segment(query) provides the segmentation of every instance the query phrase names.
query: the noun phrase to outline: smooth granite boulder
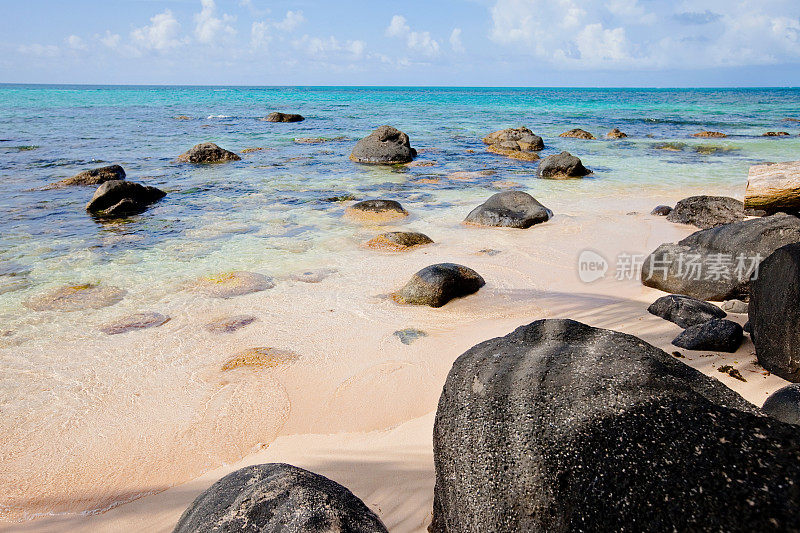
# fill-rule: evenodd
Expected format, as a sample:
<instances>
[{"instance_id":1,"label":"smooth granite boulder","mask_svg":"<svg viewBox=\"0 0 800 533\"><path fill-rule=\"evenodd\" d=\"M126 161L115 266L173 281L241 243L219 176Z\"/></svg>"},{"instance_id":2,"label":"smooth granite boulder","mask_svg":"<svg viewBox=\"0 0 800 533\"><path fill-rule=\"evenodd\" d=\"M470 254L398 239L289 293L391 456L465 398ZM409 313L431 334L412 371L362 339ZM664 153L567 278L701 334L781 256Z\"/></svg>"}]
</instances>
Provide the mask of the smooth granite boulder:
<instances>
[{"instance_id":1,"label":"smooth granite boulder","mask_svg":"<svg viewBox=\"0 0 800 533\"><path fill-rule=\"evenodd\" d=\"M693 326L705 323L716 318L725 318L727 315L723 310L713 304L693 298L681 295L668 295L658 299L649 306L648 312L672 322L683 328L687 328Z\"/></svg>"},{"instance_id":2,"label":"smooth granite boulder","mask_svg":"<svg viewBox=\"0 0 800 533\"><path fill-rule=\"evenodd\" d=\"M559 179L579 178L591 174L591 171L584 167L580 159L565 151L558 154L550 155L541 162L538 169L538 174L539 178Z\"/></svg>"},{"instance_id":3,"label":"smooth granite boulder","mask_svg":"<svg viewBox=\"0 0 800 533\"><path fill-rule=\"evenodd\" d=\"M53 188L68 186L82 186L99 185L108 181L117 180L123 180L127 177L124 169L119 165L112 165L84 171L72 177L64 179L50 186Z\"/></svg>"},{"instance_id":4,"label":"smooth granite boulder","mask_svg":"<svg viewBox=\"0 0 800 533\"><path fill-rule=\"evenodd\" d=\"M588 132L582 129L576 128L577 129L572 129L559 135L559 137L571 138L575 138L587 140L594 140L595 136Z\"/></svg>"},{"instance_id":5,"label":"smooth granite boulder","mask_svg":"<svg viewBox=\"0 0 800 533\"><path fill-rule=\"evenodd\" d=\"M268 122L281 123L289 123L300 122L306 119L302 115L296 114L291 114L279 112L272 112L264 119Z\"/></svg>"},{"instance_id":6,"label":"smooth granite boulder","mask_svg":"<svg viewBox=\"0 0 800 533\"><path fill-rule=\"evenodd\" d=\"M800 467L800 428L762 416L757 408L715 379L706 376L638 338L568 320L541 320L471 348L457 359L446 380L438 406L433 436L436 473L432 533L547 531L553 533L577 531L753 531L796 529L800 521L800 491L796 490Z\"/></svg>"},{"instance_id":7,"label":"smooth granite boulder","mask_svg":"<svg viewBox=\"0 0 800 533\"><path fill-rule=\"evenodd\" d=\"M93 215L101 217L123 217L142 213L152 204L164 197L166 193L157 188L123 180L112 180L104 183L96 190L92 198L86 205L86 210Z\"/></svg>"},{"instance_id":8,"label":"smooth granite boulder","mask_svg":"<svg viewBox=\"0 0 800 533\"><path fill-rule=\"evenodd\" d=\"M791 382L800 382L800 242L779 248L762 262L757 276L751 283L751 296L748 311L752 337L758 361L765 369Z\"/></svg>"},{"instance_id":9,"label":"smooth granite boulder","mask_svg":"<svg viewBox=\"0 0 800 533\"><path fill-rule=\"evenodd\" d=\"M391 164L408 163L416 157L417 151L411 147L408 135L388 125L384 125L378 128L371 134L358 142L350 155L350 159L355 162L373 164Z\"/></svg>"},{"instance_id":10,"label":"smooth granite boulder","mask_svg":"<svg viewBox=\"0 0 800 533\"><path fill-rule=\"evenodd\" d=\"M794 383L782 388L776 391L767 398L762 407L762 411L769 416L783 422L791 424L800 425L800 384Z\"/></svg>"},{"instance_id":11,"label":"smooth granite boulder","mask_svg":"<svg viewBox=\"0 0 800 533\"><path fill-rule=\"evenodd\" d=\"M719 319L714 319L704 323L688 327L671 342L675 346L691 350L704 350L726 352L732 353L737 351L743 340L743 328L737 323L729 320Z\"/></svg>"},{"instance_id":12,"label":"smooth granite boulder","mask_svg":"<svg viewBox=\"0 0 800 533\"><path fill-rule=\"evenodd\" d=\"M745 299L749 296L750 277L760 262L778 248L787 244L800 242L800 219L786 214L778 214L770 216L738 222L698 231L677 243L663 244L643 261L641 280L644 285L668 292L690 296L703 300L720 301L731 299ZM699 272L693 267L700 264Z\"/></svg>"},{"instance_id":13,"label":"smooth granite boulder","mask_svg":"<svg viewBox=\"0 0 800 533\"><path fill-rule=\"evenodd\" d=\"M402 206L399 202L392 200L376 199L374 200L366 200L358 202L346 208L345 215L349 218L357 221L369 223L382 223L394 221L407 217L409 214Z\"/></svg>"},{"instance_id":14,"label":"smooth granite boulder","mask_svg":"<svg viewBox=\"0 0 800 533\"><path fill-rule=\"evenodd\" d=\"M388 531L375 513L345 487L323 476L286 464L272 463L246 467L225 476L196 498L177 523L173 533L384 533Z\"/></svg>"},{"instance_id":15,"label":"smooth granite boulder","mask_svg":"<svg viewBox=\"0 0 800 533\"><path fill-rule=\"evenodd\" d=\"M241 160L240 156L230 151L224 149L213 143L208 142L196 145L186 152L178 157L179 161L197 164L210 164Z\"/></svg>"},{"instance_id":16,"label":"smooth granite boulder","mask_svg":"<svg viewBox=\"0 0 800 533\"><path fill-rule=\"evenodd\" d=\"M661 216L667 216L672 212L673 208L669 206L665 205L658 205L651 211L650 215Z\"/></svg>"},{"instance_id":17,"label":"smooth granite boulder","mask_svg":"<svg viewBox=\"0 0 800 533\"><path fill-rule=\"evenodd\" d=\"M529 194L521 191L508 191L495 194L482 204L471 211L465 219L465 223L486 226L508 227L524 229L549 220L553 215L552 211L545 207Z\"/></svg>"},{"instance_id":18,"label":"smooth granite boulder","mask_svg":"<svg viewBox=\"0 0 800 533\"><path fill-rule=\"evenodd\" d=\"M477 272L467 267L451 263L442 263L429 266L417 272L403 288L392 295L393 299L399 303L414 305L425 305L436 308L441 307L453 299L463 297L475 293L486 284L484 280Z\"/></svg>"},{"instance_id":19,"label":"smooth granite boulder","mask_svg":"<svg viewBox=\"0 0 800 533\"><path fill-rule=\"evenodd\" d=\"M426 234L415 232L404 232L398 231L396 232L389 232L381 234L366 242L364 246L378 250L403 251L409 250L416 247L434 243Z\"/></svg>"},{"instance_id":20,"label":"smooth granite boulder","mask_svg":"<svg viewBox=\"0 0 800 533\"><path fill-rule=\"evenodd\" d=\"M731 197L705 196L693 196L679 201L666 219L671 222L693 225L703 229L709 228L740 221L745 218L744 203Z\"/></svg>"}]
</instances>

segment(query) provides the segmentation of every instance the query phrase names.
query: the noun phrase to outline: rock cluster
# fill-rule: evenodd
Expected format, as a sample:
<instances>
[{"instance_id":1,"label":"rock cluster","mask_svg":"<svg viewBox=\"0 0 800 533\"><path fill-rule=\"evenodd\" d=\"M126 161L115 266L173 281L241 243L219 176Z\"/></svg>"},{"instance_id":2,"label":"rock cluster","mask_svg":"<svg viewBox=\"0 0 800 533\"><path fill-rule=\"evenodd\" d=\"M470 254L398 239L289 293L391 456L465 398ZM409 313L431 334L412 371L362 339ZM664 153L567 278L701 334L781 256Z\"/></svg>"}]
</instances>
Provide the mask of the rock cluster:
<instances>
[{"instance_id":1,"label":"rock cluster","mask_svg":"<svg viewBox=\"0 0 800 533\"><path fill-rule=\"evenodd\" d=\"M518 128L510 128L494 132L484 137L483 142L488 146L487 150L493 153L506 156L515 159L530 161L534 161L539 159L537 152L544 148L544 143L541 137L534 134L530 129L523 127Z\"/></svg>"}]
</instances>

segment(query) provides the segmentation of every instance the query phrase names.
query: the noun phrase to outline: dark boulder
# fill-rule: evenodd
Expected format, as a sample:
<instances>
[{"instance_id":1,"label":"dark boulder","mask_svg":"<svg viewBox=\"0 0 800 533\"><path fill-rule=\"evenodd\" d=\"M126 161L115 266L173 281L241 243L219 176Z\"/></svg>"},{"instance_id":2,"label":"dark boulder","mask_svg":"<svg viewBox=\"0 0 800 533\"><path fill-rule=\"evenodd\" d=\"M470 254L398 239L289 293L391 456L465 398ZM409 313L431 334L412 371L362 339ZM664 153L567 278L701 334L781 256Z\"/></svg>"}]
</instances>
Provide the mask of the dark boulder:
<instances>
[{"instance_id":1,"label":"dark boulder","mask_svg":"<svg viewBox=\"0 0 800 533\"><path fill-rule=\"evenodd\" d=\"M453 299L466 296L476 292L485 285L484 279L476 272L468 267L451 263L442 263L429 266L417 272L403 288L391 296L399 303L414 305L425 305L436 308L441 307Z\"/></svg>"},{"instance_id":2,"label":"dark boulder","mask_svg":"<svg viewBox=\"0 0 800 533\"><path fill-rule=\"evenodd\" d=\"M761 260L783 245L800 241L800 219L786 214L777 214L771 216L743 221L698 231L677 243L663 244L644 260L641 278L644 285L672 293L687 295L703 300L722 301L729 299L746 299L749 294L750 277ZM699 273L695 267L700 264Z\"/></svg>"},{"instance_id":3,"label":"dark boulder","mask_svg":"<svg viewBox=\"0 0 800 533\"><path fill-rule=\"evenodd\" d=\"M447 378L437 410L433 437L436 483L431 533L546 531L755 531L796 529L800 519L800 491L796 490L800 467L799 428L761 416L759 410L730 389L634 336L590 327L570 320L543 320L521 327L507 336L483 342L459 356Z\"/></svg>"},{"instance_id":4,"label":"dark boulder","mask_svg":"<svg viewBox=\"0 0 800 533\"><path fill-rule=\"evenodd\" d=\"M743 328L737 323L729 320L719 319L714 319L707 322L689 327L671 342L674 346L692 350L704 350L726 352L732 353L737 351L743 340Z\"/></svg>"},{"instance_id":5,"label":"dark boulder","mask_svg":"<svg viewBox=\"0 0 800 533\"><path fill-rule=\"evenodd\" d=\"M666 219L670 222L693 225L703 229L736 222L745 219L744 203L731 197L703 196L693 196L679 201Z\"/></svg>"},{"instance_id":6,"label":"dark boulder","mask_svg":"<svg viewBox=\"0 0 800 533\"><path fill-rule=\"evenodd\" d=\"M112 165L84 171L72 177L64 179L52 185L52 188L68 186L82 186L99 185L105 182L115 180L123 180L127 177L124 169L119 165Z\"/></svg>"},{"instance_id":7,"label":"dark boulder","mask_svg":"<svg viewBox=\"0 0 800 533\"><path fill-rule=\"evenodd\" d=\"M673 208L669 206L665 205L659 205L652 210L650 214L657 216L667 216L672 212Z\"/></svg>"},{"instance_id":8,"label":"dark boulder","mask_svg":"<svg viewBox=\"0 0 800 533\"><path fill-rule=\"evenodd\" d=\"M592 172L584 167L580 159L570 154L569 152L564 151L559 154L550 155L541 162L538 169L538 177L543 178L558 179L579 178L587 175Z\"/></svg>"},{"instance_id":9,"label":"dark boulder","mask_svg":"<svg viewBox=\"0 0 800 533\"><path fill-rule=\"evenodd\" d=\"M359 163L380 164L389 164L408 163L416 157L417 151L411 147L408 135L390 126L385 125L377 128L374 132L357 143L350 156L351 160Z\"/></svg>"},{"instance_id":10,"label":"dark boulder","mask_svg":"<svg viewBox=\"0 0 800 533\"><path fill-rule=\"evenodd\" d=\"M268 122L281 123L289 123L300 122L305 120L303 116L298 114L290 114L279 112L272 112L264 119Z\"/></svg>"},{"instance_id":11,"label":"dark boulder","mask_svg":"<svg viewBox=\"0 0 800 533\"><path fill-rule=\"evenodd\" d=\"M407 217L409 214L402 206L399 202L392 200L377 199L373 200L366 200L358 202L346 208L345 213L349 218L359 221L377 223L389 222Z\"/></svg>"},{"instance_id":12,"label":"dark boulder","mask_svg":"<svg viewBox=\"0 0 800 533\"><path fill-rule=\"evenodd\" d=\"M769 416L783 422L791 424L800 425L800 384L794 383L782 388L776 391L768 397L762 407L762 411Z\"/></svg>"},{"instance_id":13,"label":"dark boulder","mask_svg":"<svg viewBox=\"0 0 800 533\"><path fill-rule=\"evenodd\" d=\"M238 161L242 158L238 155L222 148L213 143L208 142L196 145L186 152L178 157L179 161L197 164L208 164L232 161Z\"/></svg>"},{"instance_id":14,"label":"dark boulder","mask_svg":"<svg viewBox=\"0 0 800 533\"><path fill-rule=\"evenodd\" d=\"M668 295L658 299L648 307L648 312L672 322L683 328L689 327L705 323L716 318L724 318L728 315L718 307L710 303L693 298L681 295Z\"/></svg>"},{"instance_id":15,"label":"dark boulder","mask_svg":"<svg viewBox=\"0 0 800 533\"><path fill-rule=\"evenodd\" d=\"M173 533L269 532L282 533L377 533L388 531L375 513L345 487L323 476L286 464L273 463L250 466L225 476L196 498L177 523Z\"/></svg>"},{"instance_id":16,"label":"dark boulder","mask_svg":"<svg viewBox=\"0 0 800 533\"><path fill-rule=\"evenodd\" d=\"M156 202L165 196L165 192L151 186L145 186L138 183L120 180L106 181L97 189L92 198L86 205L86 210L95 216L104 217L124 217L144 212L148 206Z\"/></svg>"},{"instance_id":17,"label":"dark boulder","mask_svg":"<svg viewBox=\"0 0 800 533\"><path fill-rule=\"evenodd\" d=\"M553 215L552 211L545 207L529 194L521 191L508 191L495 194L482 204L471 211L465 219L466 223L485 226L498 226L524 229L549 220Z\"/></svg>"},{"instance_id":18,"label":"dark boulder","mask_svg":"<svg viewBox=\"0 0 800 533\"><path fill-rule=\"evenodd\" d=\"M758 362L767 370L789 381L800 382L800 242L779 248L761 263L757 277L751 282L751 296L749 306L749 319Z\"/></svg>"}]
</instances>

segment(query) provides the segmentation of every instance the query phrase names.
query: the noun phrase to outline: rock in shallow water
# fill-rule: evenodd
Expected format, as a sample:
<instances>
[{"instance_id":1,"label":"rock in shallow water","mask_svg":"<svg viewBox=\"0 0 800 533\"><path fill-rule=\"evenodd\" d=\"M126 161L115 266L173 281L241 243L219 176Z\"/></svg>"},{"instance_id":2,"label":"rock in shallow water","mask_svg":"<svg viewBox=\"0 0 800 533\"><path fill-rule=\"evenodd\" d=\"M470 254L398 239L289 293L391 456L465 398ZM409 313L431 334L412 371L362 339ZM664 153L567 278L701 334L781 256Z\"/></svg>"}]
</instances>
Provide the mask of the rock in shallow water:
<instances>
[{"instance_id":1,"label":"rock in shallow water","mask_svg":"<svg viewBox=\"0 0 800 533\"><path fill-rule=\"evenodd\" d=\"M681 295L669 295L657 299L654 303L649 306L648 311L652 314L673 322L679 326L685 328L705 323L713 319L725 318L727 316L725 312L718 307L710 303L693 298Z\"/></svg>"},{"instance_id":2,"label":"rock in shallow water","mask_svg":"<svg viewBox=\"0 0 800 533\"><path fill-rule=\"evenodd\" d=\"M258 319L252 315L233 315L235 316L222 317L205 324L204 329L213 333L232 333L251 324Z\"/></svg>"},{"instance_id":3,"label":"rock in shallow water","mask_svg":"<svg viewBox=\"0 0 800 533\"><path fill-rule=\"evenodd\" d=\"M257 347L248 349L238 353L222 365L221 370L226 371L246 367L261 369L279 367L297 361L300 357L297 353L287 350L268 347Z\"/></svg>"},{"instance_id":4,"label":"rock in shallow water","mask_svg":"<svg viewBox=\"0 0 800 533\"><path fill-rule=\"evenodd\" d=\"M100 185L105 182L115 180L123 180L127 177L124 169L119 165L112 165L84 171L72 177L64 179L52 185L51 187L78 186Z\"/></svg>"},{"instance_id":5,"label":"rock in shallow water","mask_svg":"<svg viewBox=\"0 0 800 533\"><path fill-rule=\"evenodd\" d=\"M703 131L698 133L693 134L692 137L701 138L724 138L728 136L721 132L707 131Z\"/></svg>"},{"instance_id":6,"label":"rock in shallow water","mask_svg":"<svg viewBox=\"0 0 800 533\"><path fill-rule=\"evenodd\" d=\"M542 138L527 128L523 127L500 130L488 135L482 140L485 144L489 145L487 149L489 152L520 160L533 161L538 160L539 156L535 152L544 149L544 144Z\"/></svg>"},{"instance_id":7,"label":"rock in shallow water","mask_svg":"<svg viewBox=\"0 0 800 533\"><path fill-rule=\"evenodd\" d=\"M50 310L63 311L74 311L90 309L99 309L113 305L121 301L127 292L114 286L105 286L94 284L76 285L64 286L47 293L28 299L24 305L35 311L46 311Z\"/></svg>"},{"instance_id":8,"label":"rock in shallow water","mask_svg":"<svg viewBox=\"0 0 800 533\"><path fill-rule=\"evenodd\" d=\"M100 331L109 335L121 334L136 330L158 327L169 321L171 317L155 312L149 312L145 313L139 313L126 316L100 326Z\"/></svg>"},{"instance_id":9,"label":"rock in shallow water","mask_svg":"<svg viewBox=\"0 0 800 533\"><path fill-rule=\"evenodd\" d=\"M559 135L559 137L571 138L575 138L587 140L592 140L596 139L594 135L582 129L576 128L571 130L570 130Z\"/></svg>"},{"instance_id":10,"label":"rock in shallow water","mask_svg":"<svg viewBox=\"0 0 800 533\"><path fill-rule=\"evenodd\" d=\"M243 271L235 271L201 278L196 282L195 288L207 296L218 298L228 298L263 291L273 288L275 284L272 279L264 275L256 273Z\"/></svg>"},{"instance_id":11,"label":"rock in shallow water","mask_svg":"<svg viewBox=\"0 0 800 533\"><path fill-rule=\"evenodd\" d=\"M166 193L154 187L141 185L133 182L118 180L112 180L104 183L96 190L92 198L86 205L86 210L93 215L100 217L123 217L142 213L152 204L164 197Z\"/></svg>"},{"instance_id":12,"label":"rock in shallow water","mask_svg":"<svg viewBox=\"0 0 800 533\"><path fill-rule=\"evenodd\" d=\"M659 205L652 210L650 214L657 216L667 216L672 212L673 208L669 206L663 205Z\"/></svg>"},{"instance_id":13,"label":"rock in shallow water","mask_svg":"<svg viewBox=\"0 0 800 533\"><path fill-rule=\"evenodd\" d=\"M506 227L525 229L548 220L552 217L553 213L529 194L521 191L508 191L495 194L482 204L470 212L465 219L465 223L485 226Z\"/></svg>"},{"instance_id":14,"label":"rock in shallow water","mask_svg":"<svg viewBox=\"0 0 800 533\"><path fill-rule=\"evenodd\" d=\"M765 414L782 422L791 424L800 425L800 384L795 383L786 386L776 391L768 397L763 405L762 409Z\"/></svg>"},{"instance_id":15,"label":"rock in shallow water","mask_svg":"<svg viewBox=\"0 0 800 533\"><path fill-rule=\"evenodd\" d=\"M691 350L704 350L726 352L732 353L737 351L743 340L743 328L737 323L729 320L719 319L714 319L707 322L689 327L672 341L672 345Z\"/></svg>"},{"instance_id":16,"label":"rock in shallow water","mask_svg":"<svg viewBox=\"0 0 800 533\"><path fill-rule=\"evenodd\" d=\"M359 499L346 488L323 476L286 464L262 464L244 468L222 478L199 496L183 514L174 529L174 533L270 532L293 533L386 533L386 529L378 517Z\"/></svg>"},{"instance_id":17,"label":"rock in shallow water","mask_svg":"<svg viewBox=\"0 0 800 533\"><path fill-rule=\"evenodd\" d=\"M224 149L213 143L208 142L196 145L186 152L178 157L179 161L197 164L207 164L241 160L240 156L230 151Z\"/></svg>"},{"instance_id":18,"label":"rock in shallow water","mask_svg":"<svg viewBox=\"0 0 800 533\"><path fill-rule=\"evenodd\" d=\"M393 332L394 336L398 337L401 342L406 345L409 345L420 338L427 337L428 334L424 331L412 328L401 330Z\"/></svg>"},{"instance_id":19,"label":"rock in shallow water","mask_svg":"<svg viewBox=\"0 0 800 533\"><path fill-rule=\"evenodd\" d=\"M379 250L404 251L417 247L433 243L433 240L421 233L415 232L388 232L377 236L365 243L368 248Z\"/></svg>"},{"instance_id":20,"label":"rock in shallow water","mask_svg":"<svg viewBox=\"0 0 800 533\"><path fill-rule=\"evenodd\" d=\"M570 320L542 320L520 328L509 335L481 343L460 356L449 373L438 406L434 431L436 481L432 533L546 531L750 531L792 529L800 522L800 493L795 489L800 470L799 429L767 418L733 391L634 336L590 327Z\"/></svg>"},{"instance_id":21,"label":"rock in shallow water","mask_svg":"<svg viewBox=\"0 0 800 533\"><path fill-rule=\"evenodd\" d=\"M279 112L272 112L264 119L268 122L279 123L287 123L300 122L305 120L303 116L298 114L290 114Z\"/></svg>"},{"instance_id":22,"label":"rock in shallow water","mask_svg":"<svg viewBox=\"0 0 800 533\"><path fill-rule=\"evenodd\" d=\"M590 174L592 172L585 168L580 159L565 151L558 154L550 155L541 162L538 169L538 176L542 178L557 179L579 178Z\"/></svg>"},{"instance_id":23,"label":"rock in shallow water","mask_svg":"<svg viewBox=\"0 0 800 533\"><path fill-rule=\"evenodd\" d=\"M351 160L359 163L384 164L408 163L416 157L417 151L411 147L408 135L390 126L381 126L368 136L358 142L350 155Z\"/></svg>"},{"instance_id":24,"label":"rock in shallow water","mask_svg":"<svg viewBox=\"0 0 800 533\"><path fill-rule=\"evenodd\" d=\"M745 218L744 204L740 201L729 197L707 196L693 196L679 201L671 212L667 215L667 220L674 223L689 224L704 229L740 221Z\"/></svg>"},{"instance_id":25,"label":"rock in shallow water","mask_svg":"<svg viewBox=\"0 0 800 533\"><path fill-rule=\"evenodd\" d=\"M425 305L436 308L441 307L453 299L473 294L486 284L484 280L477 272L467 267L451 263L442 263L429 266L417 272L401 290L393 294L393 299L399 303L414 305Z\"/></svg>"},{"instance_id":26,"label":"rock in shallow water","mask_svg":"<svg viewBox=\"0 0 800 533\"><path fill-rule=\"evenodd\" d=\"M345 215L349 218L360 222L371 223L384 223L393 221L407 217L408 213L399 202L392 200L376 199L378 200L366 200L358 202L346 208Z\"/></svg>"},{"instance_id":27,"label":"rock in shallow water","mask_svg":"<svg viewBox=\"0 0 800 533\"><path fill-rule=\"evenodd\" d=\"M617 128L615 128L606 134L606 138L611 139L617 139L628 138L627 134L626 134Z\"/></svg>"}]
</instances>

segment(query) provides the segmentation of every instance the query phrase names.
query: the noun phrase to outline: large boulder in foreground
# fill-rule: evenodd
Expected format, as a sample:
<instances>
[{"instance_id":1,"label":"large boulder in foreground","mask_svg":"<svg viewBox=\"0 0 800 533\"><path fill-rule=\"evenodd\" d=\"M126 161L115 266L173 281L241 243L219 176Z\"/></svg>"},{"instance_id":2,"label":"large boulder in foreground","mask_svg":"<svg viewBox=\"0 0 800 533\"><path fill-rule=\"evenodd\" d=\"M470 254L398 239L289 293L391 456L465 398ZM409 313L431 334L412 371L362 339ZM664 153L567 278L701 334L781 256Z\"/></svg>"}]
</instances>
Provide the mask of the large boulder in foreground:
<instances>
[{"instance_id":1,"label":"large boulder in foreground","mask_svg":"<svg viewBox=\"0 0 800 533\"><path fill-rule=\"evenodd\" d=\"M296 114L277 112L271 112L264 120L268 122L279 123L289 123L300 122L306 119L301 114Z\"/></svg>"},{"instance_id":2,"label":"large boulder in foreground","mask_svg":"<svg viewBox=\"0 0 800 533\"><path fill-rule=\"evenodd\" d=\"M800 384L794 383L782 388L776 391L767 398L762 407L762 411L769 416L786 423L800 425Z\"/></svg>"},{"instance_id":3,"label":"large boulder in foreground","mask_svg":"<svg viewBox=\"0 0 800 533\"><path fill-rule=\"evenodd\" d=\"M222 478L195 499L188 509L184 512L175 528L174 533L262 532L301 533L385 533L387 530L375 513L345 487L323 476L286 464L273 463L250 466L234 472Z\"/></svg>"},{"instance_id":4,"label":"large boulder in foreground","mask_svg":"<svg viewBox=\"0 0 800 533\"><path fill-rule=\"evenodd\" d=\"M674 223L688 224L704 229L740 221L745 218L744 204L740 201L729 197L707 196L693 196L679 201L674 208L667 216L667 220Z\"/></svg>"},{"instance_id":5,"label":"large boulder in foreground","mask_svg":"<svg viewBox=\"0 0 800 533\"><path fill-rule=\"evenodd\" d=\"M682 294L703 300L720 301L746 298L749 294L750 277L759 263L779 247L800 241L800 219L785 214L776 215L748 220L698 231L677 243L663 244L647 257L643 263L641 279L644 285L672 293Z\"/></svg>"},{"instance_id":6,"label":"large boulder in foreground","mask_svg":"<svg viewBox=\"0 0 800 533\"><path fill-rule=\"evenodd\" d=\"M99 185L108 181L117 180L124 180L126 176L125 170L119 165L108 165L110 166L101 167L84 171L72 177L61 180L49 187L55 188L69 186L84 186Z\"/></svg>"},{"instance_id":7,"label":"large boulder in foreground","mask_svg":"<svg viewBox=\"0 0 800 533\"><path fill-rule=\"evenodd\" d=\"M586 168L578 157L574 156L568 152L564 151L559 154L550 155L541 162L538 169L538 174L539 178L562 179L579 178L591 174L591 171Z\"/></svg>"},{"instance_id":8,"label":"large boulder in foreground","mask_svg":"<svg viewBox=\"0 0 800 533\"><path fill-rule=\"evenodd\" d=\"M138 183L120 180L106 181L97 189L92 198L86 205L86 210L93 215L101 217L123 217L142 213L152 204L164 197L166 193L155 187L142 185Z\"/></svg>"},{"instance_id":9,"label":"large boulder in foreground","mask_svg":"<svg viewBox=\"0 0 800 533\"><path fill-rule=\"evenodd\" d=\"M485 285L484 279L476 272L468 267L451 263L442 263L429 266L417 272L403 288L392 295L393 299L399 303L414 305L425 305L436 308L441 307L453 299L466 296L476 292Z\"/></svg>"},{"instance_id":10,"label":"large boulder in foreground","mask_svg":"<svg viewBox=\"0 0 800 533\"><path fill-rule=\"evenodd\" d=\"M800 521L800 491L796 490L800 467L799 428L762 416L758 409L716 380L698 372L638 338L568 320L542 320L519 328L507 336L482 342L459 357L448 375L438 406L434 430L436 481L432 532L601 531L751 531L795 529Z\"/></svg>"},{"instance_id":11,"label":"large boulder in foreground","mask_svg":"<svg viewBox=\"0 0 800 533\"><path fill-rule=\"evenodd\" d=\"M752 335L758 361L766 370L792 382L800 382L800 244L791 244L778 249L762 262L757 276L751 283L751 297L748 312Z\"/></svg>"},{"instance_id":12,"label":"large boulder in foreground","mask_svg":"<svg viewBox=\"0 0 800 533\"><path fill-rule=\"evenodd\" d=\"M746 208L763 210L771 214L780 211L795 213L800 212L800 160L791 162L773 163L755 165L750 167L744 202Z\"/></svg>"},{"instance_id":13,"label":"large boulder in foreground","mask_svg":"<svg viewBox=\"0 0 800 533\"><path fill-rule=\"evenodd\" d=\"M465 222L469 224L517 228L523 229L548 220L553 216L552 211L545 207L529 194L521 191L508 191L495 194L482 204L474 209L467 215Z\"/></svg>"},{"instance_id":14,"label":"large boulder in foreground","mask_svg":"<svg viewBox=\"0 0 800 533\"><path fill-rule=\"evenodd\" d=\"M197 164L209 164L233 161L239 161L242 157L232 152L224 149L213 143L208 142L196 145L186 152L177 157L179 161Z\"/></svg>"},{"instance_id":15,"label":"large boulder in foreground","mask_svg":"<svg viewBox=\"0 0 800 533\"><path fill-rule=\"evenodd\" d=\"M711 303L681 295L667 295L658 299L648 307L648 312L672 322L683 328L687 328L693 326L705 323L716 318L724 318L728 315L723 310Z\"/></svg>"},{"instance_id":16,"label":"large boulder in foreground","mask_svg":"<svg viewBox=\"0 0 800 533\"><path fill-rule=\"evenodd\" d=\"M387 124L378 128L368 136L358 142L350 155L350 159L355 162L373 164L391 164L408 163L416 157L417 151L411 147L408 135Z\"/></svg>"}]
</instances>

